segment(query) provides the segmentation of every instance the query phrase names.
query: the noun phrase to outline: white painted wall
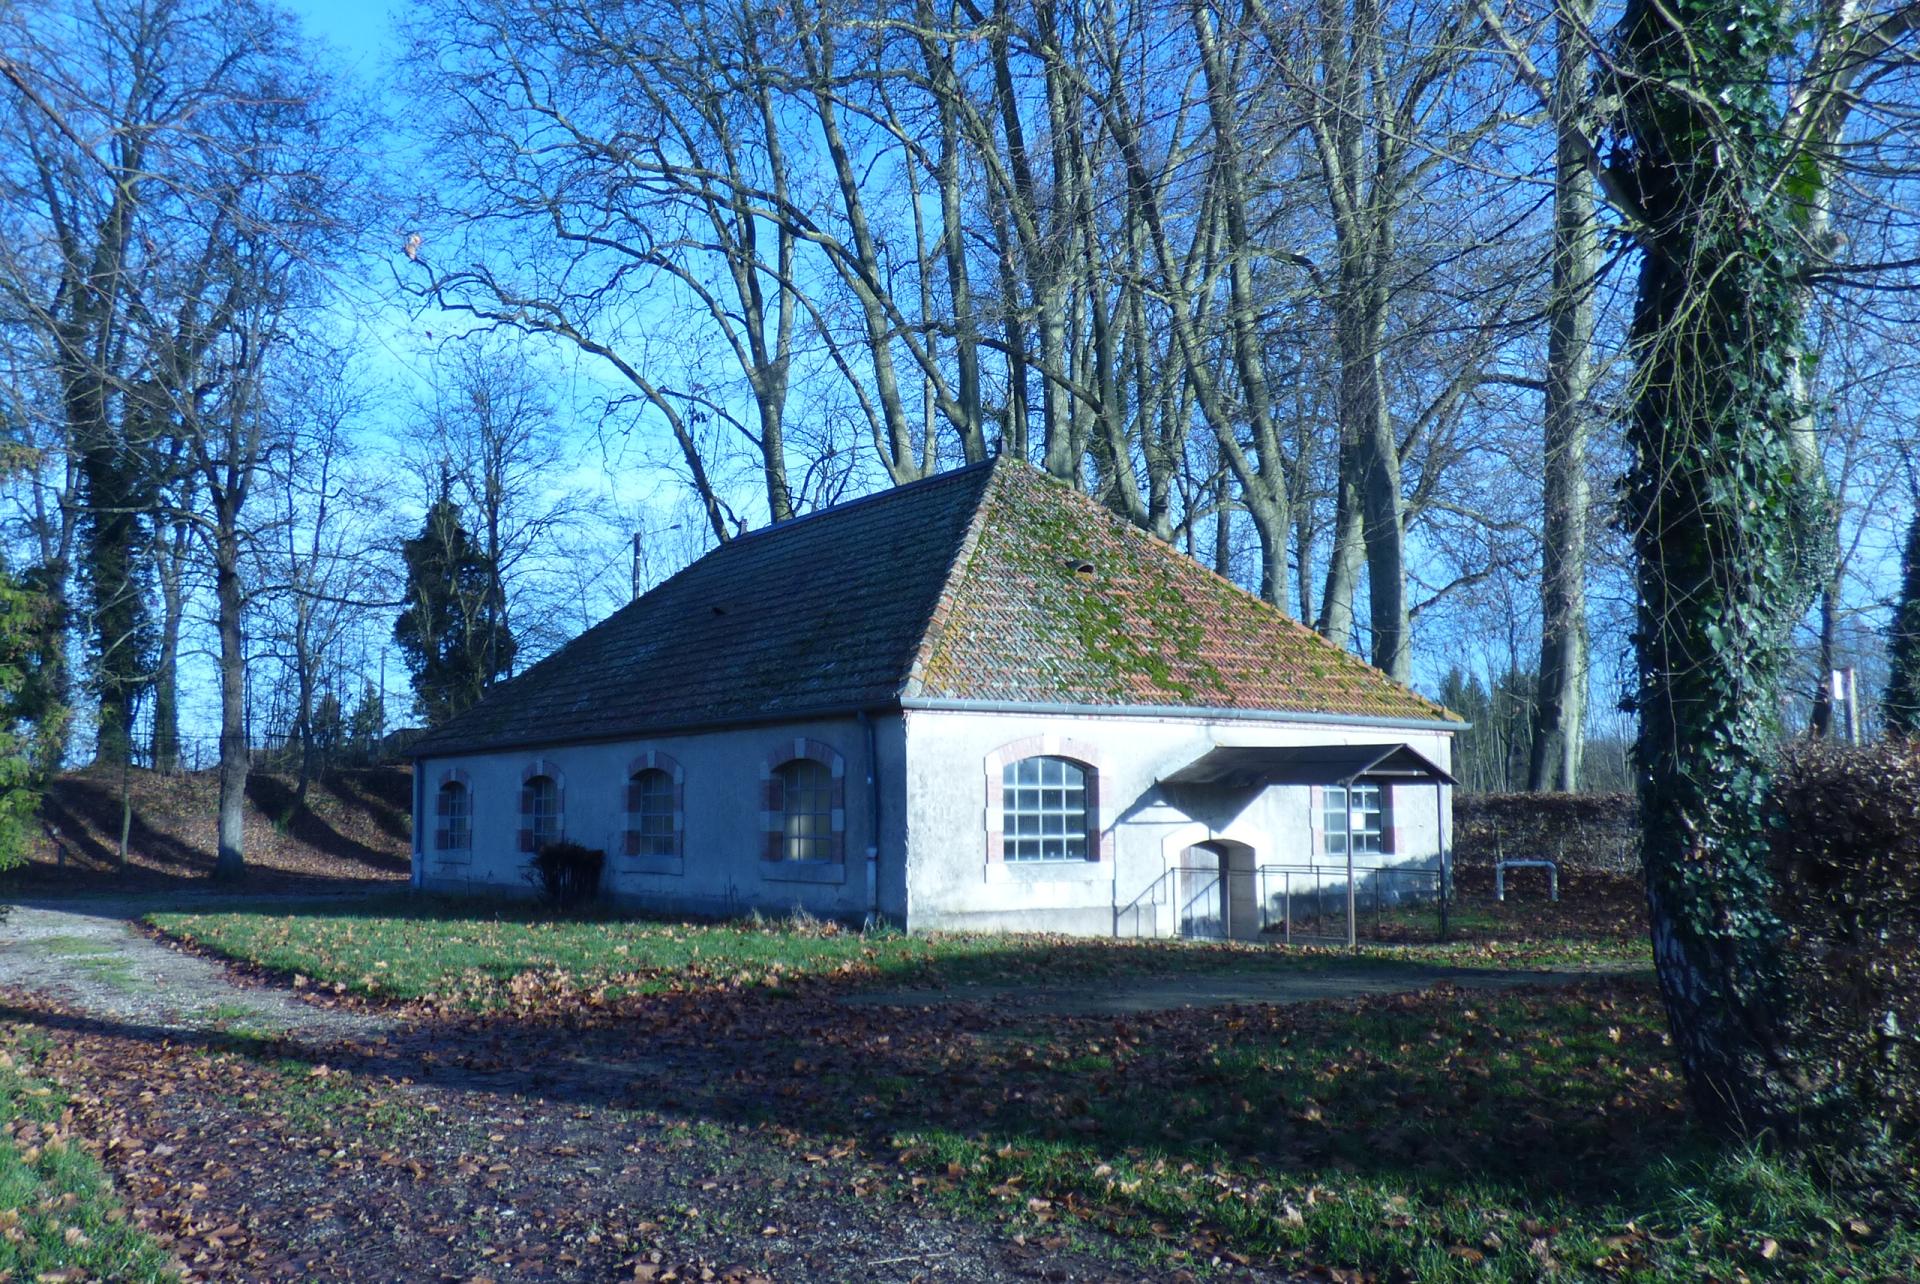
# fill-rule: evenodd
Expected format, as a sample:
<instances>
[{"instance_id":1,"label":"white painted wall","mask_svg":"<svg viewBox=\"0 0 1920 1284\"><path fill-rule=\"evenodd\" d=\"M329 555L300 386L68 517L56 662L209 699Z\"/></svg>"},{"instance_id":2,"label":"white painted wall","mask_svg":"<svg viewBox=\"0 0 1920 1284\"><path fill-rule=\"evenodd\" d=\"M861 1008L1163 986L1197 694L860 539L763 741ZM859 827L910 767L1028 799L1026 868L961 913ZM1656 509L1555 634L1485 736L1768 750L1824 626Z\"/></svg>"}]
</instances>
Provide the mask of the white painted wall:
<instances>
[{"instance_id":1,"label":"white painted wall","mask_svg":"<svg viewBox=\"0 0 1920 1284\"><path fill-rule=\"evenodd\" d=\"M431 891L530 894L526 855L517 849L522 771L539 758L554 763L564 778L564 838L607 852L607 889L620 901L669 912L732 916L754 908L780 914L799 906L821 916L861 919L873 907L866 857L873 842L866 729L854 718L779 723L686 735L427 758L419 761L414 854L417 884ZM765 861L761 814L762 766L770 753L805 737L832 744L845 761L845 861L837 865L794 865ZM627 767L649 749L672 755L683 769L683 856L676 873L667 862L624 856ZM898 921L906 914L900 854L904 849L903 720L894 714L872 719L880 785L880 852L877 893L882 914ZM457 767L469 774L473 799L472 848L466 853L433 852L435 794L445 771Z\"/></svg>"},{"instance_id":2,"label":"white painted wall","mask_svg":"<svg viewBox=\"0 0 1920 1284\"><path fill-rule=\"evenodd\" d=\"M872 909L912 930L969 929L1168 936L1177 932L1171 871L1193 844L1222 839L1251 849L1248 865L1300 865L1319 858L1319 824L1306 786L1272 787L1234 797L1161 788L1155 782L1216 746L1406 743L1442 767L1450 767L1450 732L1258 720L915 711L873 718L880 805L874 891L868 888L867 853L873 842L866 729L855 719L821 719L635 740L430 758L419 761L414 855L416 883L431 891L530 893L518 840L521 773L535 759L550 760L563 774L565 838L607 851L608 889L619 900L659 911L714 915L805 909L819 915L859 920ZM988 758L1010 742L1049 735L1097 750L1102 828L1110 834L1109 859L1019 864L988 859ZM834 745L845 761L845 862L800 868L762 860L761 769L770 750L807 737ZM649 748L672 755L684 771L683 858L676 869L623 854L627 766ZM1451 796L1438 807L1432 784L1394 785L1388 808L1396 842L1387 863L1432 863L1451 838ZM473 846L467 854L432 852L435 792L445 770L465 770L473 790ZM1256 889L1277 893L1276 875L1231 885L1236 937L1257 926ZM1296 894L1311 880L1293 875Z\"/></svg>"},{"instance_id":3,"label":"white painted wall","mask_svg":"<svg viewBox=\"0 0 1920 1284\"><path fill-rule=\"evenodd\" d=\"M1319 824L1306 786L1277 786L1233 796L1162 788L1155 783L1216 746L1406 743L1441 767L1450 769L1451 734L1445 731L1256 720L921 711L906 713L908 925L917 930L957 928L1046 930L1095 935L1172 935L1175 930L1171 870L1184 862L1187 846L1221 838L1251 847L1253 865L1301 865L1315 859ZM1111 860L1010 864L988 859L988 757L1008 742L1050 736L1091 744L1099 752L1101 825L1112 831ZM1419 784L1393 786L1389 803L1396 848L1384 863L1431 863L1451 837L1451 792ZM1237 895L1243 928L1253 888L1243 884ZM1263 886L1279 889L1271 874Z\"/></svg>"}]
</instances>

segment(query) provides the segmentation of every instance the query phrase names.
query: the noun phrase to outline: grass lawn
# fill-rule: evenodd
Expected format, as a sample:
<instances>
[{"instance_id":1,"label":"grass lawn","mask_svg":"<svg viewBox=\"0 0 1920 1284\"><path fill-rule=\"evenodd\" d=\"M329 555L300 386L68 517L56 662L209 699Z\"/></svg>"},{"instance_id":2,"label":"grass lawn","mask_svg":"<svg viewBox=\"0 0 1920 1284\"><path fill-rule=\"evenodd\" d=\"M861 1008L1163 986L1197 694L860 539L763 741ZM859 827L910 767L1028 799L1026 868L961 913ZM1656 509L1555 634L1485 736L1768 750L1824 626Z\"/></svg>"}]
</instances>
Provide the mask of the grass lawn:
<instances>
[{"instance_id":1,"label":"grass lawn","mask_svg":"<svg viewBox=\"0 0 1920 1284\"><path fill-rule=\"evenodd\" d=\"M1117 1017L1049 1016L990 1005L907 1009L840 1004L837 985L796 984L805 977L890 986L1043 983L1184 971L1307 968L1353 957L1344 951L962 935L861 934L810 923L673 923L607 916L552 918L535 907L398 897L355 904L151 915L157 928L236 958L364 996L430 1000L415 1037L486 1048L568 1046L583 1061L573 1088L565 1060L548 1064L553 1099L604 1092L606 1065L661 1065L625 1090L636 1114L759 1130L801 1155L861 1155L898 1197L1094 1244L1170 1267L1236 1259L1366 1272L1352 1279L1891 1279L1920 1275L1920 1228L1911 1205L1884 1193L1831 1191L1801 1169L1750 1151L1725 1151L1691 1128L1655 987L1633 970L1569 990L1483 993L1445 990L1329 1005L1178 1010ZM1420 915L1368 917L1362 958L1481 965L1646 962L1633 886L1562 902L1464 900L1455 941L1423 941Z\"/></svg>"},{"instance_id":2,"label":"grass lawn","mask_svg":"<svg viewBox=\"0 0 1920 1284\"><path fill-rule=\"evenodd\" d=\"M1006 1041L944 1090L950 1123L915 1125L915 1077L895 1070L881 1083L854 1067L834 1097L888 1114L901 1162L939 1185L952 1202L986 1215L1102 1225L1185 1262L1218 1254L1366 1269L1393 1280L1528 1280L1555 1273L1641 1280L1909 1278L1920 1266L1920 1225L1861 1196L1838 1196L1798 1169L1748 1151L1724 1152L1688 1124L1656 994L1644 981L1617 981L1574 996L1411 995L1348 1009L1185 1016L1118 1039L1091 1027L1041 1030Z\"/></svg>"},{"instance_id":3,"label":"grass lawn","mask_svg":"<svg viewBox=\"0 0 1920 1284\"><path fill-rule=\"evenodd\" d=\"M720 983L769 983L835 974L884 984L989 985L1040 978L1058 982L1113 976L1313 967L1354 957L1343 949L952 933L912 936L890 931L858 933L827 924L781 920L691 924L612 915L555 916L537 905L395 895L293 910L266 907L148 914L146 922L167 934L228 957L346 993L483 1008L502 1007L558 989L602 991L603 998ZM1646 944L1641 935L1566 932L1543 936L1524 931L1524 910L1467 908L1456 916L1456 936L1447 943L1420 942L1432 918L1403 914L1368 923L1360 958L1474 966L1548 967L1645 962Z\"/></svg>"},{"instance_id":4,"label":"grass lawn","mask_svg":"<svg viewBox=\"0 0 1920 1284\"><path fill-rule=\"evenodd\" d=\"M0 1280L102 1279L133 1282L176 1278L165 1253L128 1221L99 1162L70 1135L64 1097L31 1074L31 1066L45 1052L45 1038L16 1032L0 1032L0 1119L7 1121L0 1139Z\"/></svg>"}]
</instances>

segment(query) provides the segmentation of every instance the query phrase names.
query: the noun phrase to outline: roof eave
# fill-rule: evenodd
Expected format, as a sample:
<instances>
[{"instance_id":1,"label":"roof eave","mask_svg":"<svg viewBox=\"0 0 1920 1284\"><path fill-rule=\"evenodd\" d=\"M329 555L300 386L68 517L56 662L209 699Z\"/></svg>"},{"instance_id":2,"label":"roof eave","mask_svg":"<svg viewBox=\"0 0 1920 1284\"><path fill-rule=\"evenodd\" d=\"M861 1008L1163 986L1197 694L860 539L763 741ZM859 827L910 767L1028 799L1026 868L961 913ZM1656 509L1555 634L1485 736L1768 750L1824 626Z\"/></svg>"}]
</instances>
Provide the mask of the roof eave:
<instances>
[{"instance_id":1,"label":"roof eave","mask_svg":"<svg viewBox=\"0 0 1920 1284\"><path fill-rule=\"evenodd\" d=\"M566 745L618 743L796 721L900 712L901 704L897 700L885 699L866 703L836 702L828 705L739 716L653 724L638 728L591 734L560 734L508 739L456 742L450 747L416 742L406 753L413 760L548 748Z\"/></svg>"},{"instance_id":2,"label":"roof eave","mask_svg":"<svg viewBox=\"0 0 1920 1284\"><path fill-rule=\"evenodd\" d=\"M1030 714L1057 716L1096 716L1190 718L1230 721L1258 721L1436 731L1454 733L1470 730L1473 723L1448 718L1353 714L1324 711L1300 711L1212 706L1143 705L1011 701L919 696L901 698L898 703L903 710Z\"/></svg>"}]
</instances>

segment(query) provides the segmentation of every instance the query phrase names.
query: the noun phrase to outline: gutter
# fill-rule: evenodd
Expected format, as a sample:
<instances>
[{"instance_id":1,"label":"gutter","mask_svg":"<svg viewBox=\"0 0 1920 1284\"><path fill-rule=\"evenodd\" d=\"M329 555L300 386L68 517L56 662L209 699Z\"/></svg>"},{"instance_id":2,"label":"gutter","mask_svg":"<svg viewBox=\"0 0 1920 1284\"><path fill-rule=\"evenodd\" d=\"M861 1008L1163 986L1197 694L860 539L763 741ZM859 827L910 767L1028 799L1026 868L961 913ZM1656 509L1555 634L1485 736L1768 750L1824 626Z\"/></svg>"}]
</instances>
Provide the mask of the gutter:
<instances>
[{"instance_id":1,"label":"gutter","mask_svg":"<svg viewBox=\"0 0 1920 1284\"><path fill-rule=\"evenodd\" d=\"M608 743L689 736L714 731L808 720L858 718L870 713L898 712L899 704L889 698L863 706L845 703L762 711L725 717L636 726L609 731L541 735L508 739L469 738L454 741L451 746L418 742L406 752L412 760L470 755L583 744Z\"/></svg>"},{"instance_id":2,"label":"gutter","mask_svg":"<svg viewBox=\"0 0 1920 1284\"><path fill-rule=\"evenodd\" d=\"M456 741L450 746L428 743L424 737L406 750L406 757L416 763L425 759L593 743L605 743L685 736L711 731L814 719L858 717L902 711L943 711L1058 716L1176 718L1365 727L1457 733L1472 729L1472 722L1325 713L1238 709L1206 706L1112 705L985 700L903 696L863 707L835 704L636 727L597 733L550 734L516 739L477 739Z\"/></svg>"},{"instance_id":3,"label":"gutter","mask_svg":"<svg viewBox=\"0 0 1920 1284\"><path fill-rule=\"evenodd\" d=\"M1222 721L1251 721L1315 725L1371 727L1456 733L1472 729L1473 723L1436 718L1401 718L1369 715L1220 708L1203 706L1107 705L918 697L904 697L898 702L902 710L1099 717L1103 716L1195 719Z\"/></svg>"}]
</instances>

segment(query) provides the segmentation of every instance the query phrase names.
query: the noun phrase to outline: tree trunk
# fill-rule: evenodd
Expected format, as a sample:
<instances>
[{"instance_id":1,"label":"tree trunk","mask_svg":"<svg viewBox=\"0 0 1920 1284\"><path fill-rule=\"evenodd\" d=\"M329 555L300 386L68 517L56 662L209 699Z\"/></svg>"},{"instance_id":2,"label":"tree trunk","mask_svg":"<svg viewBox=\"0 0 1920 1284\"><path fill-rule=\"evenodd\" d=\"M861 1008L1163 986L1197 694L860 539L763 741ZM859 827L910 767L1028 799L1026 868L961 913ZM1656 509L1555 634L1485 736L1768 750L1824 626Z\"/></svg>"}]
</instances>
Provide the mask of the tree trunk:
<instances>
[{"instance_id":1,"label":"tree trunk","mask_svg":"<svg viewBox=\"0 0 1920 1284\"><path fill-rule=\"evenodd\" d=\"M1599 244L1591 177L1580 144L1585 123L1581 105L1589 96L1588 29L1591 4L1558 10L1557 59L1552 117L1559 125L1555 180L1555 207L1545 403L1542 574L1542 629L1535 722L1527 782L1530 791L1577 790L1582 749L1588 646L1585 593L1589 504L1586 400L1590 383L1590 353L1594 323L1594 284L1599 262Z\"/></svg>"},{"instance_id":2,"label":"tree trunk","mask_svg":"<svg viewBox=\"0 0 1920 1284\"><path fill-rule=\"evenodd\" d=\"M1810 721L1810 734L1815 738L1826 738L1832 735L1835 712L1831 676L1837 665L1838 602L1841 589L1837 574L1822 589L1820 599L1819 665Z\"/></svg>"},{"instance_id":3,"label":"tree trunk","mask_svg":"<svg viewBox=\"0 0 1920 1284\"><path fill-rule=\"evenodd\" d=\"M1343 426L1336 472L1334 526L1316 630L1335 645L1344 648L1350 645L1353 633L1353 605L1364 555L1361 538L1362 508L1357 465L1350 459L1356 449L1348 440Z\"/></svg>"},{"instance_id":4,"label":"tree trunk","mask_svg":"<svg viewBox=\"0 0 1920 1284\"><path fill-rule=\"evenodd\" d=\"M240 569L241 552L237 532L225 523L215 536L215 581L219 651L219 681L221 701L217 859L214 871L215 880L235 881L244 875L244 805L249 765L249 749L246 732L246 681L243 619L244 601Z\"/></svg>"},{"instance_id":5,"label":"tree trunk","mask_svg":"<svg viewBox=\"0 0 1920 1284\"><path fill-rule=\"evenodd\" d=\"M171 539L159 545L158 577L162 602L161 625L153 679L153 714L150 743L152 766L156 772L171 773L179 766L178 683L178 656L185 605L183 573L187 552L188 531L185 522L176 522Z\"/></svg>"}]
</instances>

